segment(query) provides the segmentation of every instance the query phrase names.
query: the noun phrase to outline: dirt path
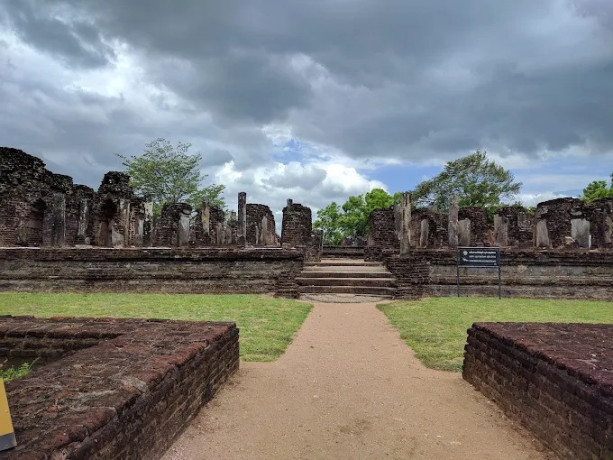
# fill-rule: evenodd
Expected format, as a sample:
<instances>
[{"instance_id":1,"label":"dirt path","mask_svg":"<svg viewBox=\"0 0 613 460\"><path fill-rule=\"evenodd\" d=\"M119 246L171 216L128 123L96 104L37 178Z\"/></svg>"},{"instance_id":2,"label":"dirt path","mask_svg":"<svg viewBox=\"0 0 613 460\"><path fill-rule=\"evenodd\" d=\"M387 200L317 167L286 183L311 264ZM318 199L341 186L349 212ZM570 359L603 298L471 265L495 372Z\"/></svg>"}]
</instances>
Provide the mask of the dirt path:
<instances>
[{"instance_id":1,"label":"dirt path","mask_svg":"<svg viewBox=\"0 0 613 460\"><path fill-rule=\"evenodd\" d=\"M521 431L501 414L499 410L463 380L459 374L429 370L420 363L374 304L316 304L288 351L274 363L241 363L241 369L167 452L164 460L195 459L376 459L380 458L453 459L534 459L549 458L525 431Z\"/></svg>"}]
</instances>

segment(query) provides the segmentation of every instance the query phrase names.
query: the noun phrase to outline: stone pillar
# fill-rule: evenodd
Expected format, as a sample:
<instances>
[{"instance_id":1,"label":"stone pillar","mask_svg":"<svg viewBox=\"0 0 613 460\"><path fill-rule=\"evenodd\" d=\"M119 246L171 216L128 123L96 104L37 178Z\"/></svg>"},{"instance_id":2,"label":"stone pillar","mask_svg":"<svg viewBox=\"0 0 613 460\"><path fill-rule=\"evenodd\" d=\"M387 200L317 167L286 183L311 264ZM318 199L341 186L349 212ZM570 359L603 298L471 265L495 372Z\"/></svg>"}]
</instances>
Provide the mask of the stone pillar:
<instances>
[{"instance_id":1,"label":"stone pillar","mask_svg":"<svg viewBox=\"0 0 613 460\"><path fill-rule=\"evenodd\" d=\"M400 255L407 254L410 250L410 246L411 232L410 228L411 220L411 194L407 192L403 192L401 197L401 201L400 201L397 214L400 218L400 232L399 236L400 244Z\"/></svg>"},{"instance_id":2,"label":"stone pillar","mask_svg":"<svg viewBox=\"0 0 613 460\"><path fill-rule=\"evenodd\" d=\"M130 214L131 204L129 199L124 198L120 198L119 203L119 221L118 230L117 234L113 233L113 247L123 247L128 246L130 238Z\"/></svg>"},{"instance_id":3,"label":"stone pillar","mask_svg":"<svg viewBox=\"0 0 613 460\"><path fill-rule=\"evenodd\" d=\"M78 220L77 237L76 242L82 244L91 244L87 235L87 231L89 222L90 210L89 201L86 199L82 199L80 202L79 215Z\"/></svg>"},{"instance_id":4,"label":"stone pillar","mask_svg":"<svg viewBox=\"0 0 613 460\"><path fill-rule=\"evenodd\" d=\"M463 219L458 222L458 242L459 246L468 247L466 246L471 246L471 219Z\"/></svg>"},{"instance_id":5,"label":"stone pillar","mask_svg":"<svg viewBox=\"0 0 613 460\"><path fill-rule=\"evenodd\" d=\"M189 246L190 238L190 224L191 206L188 205L182 209L179 216L177 236L178 247L184 247Z\"/></svg>"},{"instance_id":6,"label":"stone pillar","mask_svg":"<svg viewBox=\"0 0 613 460\"><path fill-rule=\"evenodd\" d=\"M448 232L449 238L449 248L458 248L458 237L459 229L458 220L459 208L457 196L453 196L450 201L449 214Z\"/></svg>"},{"instance_id":7,"label":"stone pillar","mask_svg":"<svg viewBox=\"0 0 613 460\"><path fill-rule=\"evenodd\" d=\"M55 247L61 247L65 245L66 221L66 198L64 194L56 193L52 195L51 208L48 216L50 220L50 226L49 228L50 232L49 245Z\"/></svg>"},{"instance_id":8,"label":"stone pillar","mask_svg":"<svg viewBox=\"0 0 613 460\"><path fill-rule=\"evenodd\" d=\"M429 219L422 219L420 222L420 232L419 247L421 248L425 248L428 246L429 236Z\"/></svg>"},{"instance_id":9,"label":"stone pillar","mask_svg":"<svg viewBox=\"0 0 613 460\"><path fill-rule=\"evenodd\" d=\"M585 219L571 219L571 236L577 243L580 247L585 248L591 248L590 222Z\"/></svg>"},{"instance_id":10,"label":"stone pillar","mask_svg":"<svg viewBox=\"0 0 613 460\"><path fill-rule=\"evenodd\" d=\"M494 240L496 245L502 247L509 246L509 234L508 236L509 219L506 217L498 214L494 214Z\"/></svg>"},{"instance_id":11,"label":"stone pillar","mask_svg":"<svg viewBox=\"0 0 613 460\"><path fill-rule=\"evenodd\" d=\"M545 219L537 220L535 231L535 246L538 248L543 247L548 248L552 247L551 246L547 225L547 221Z\"/></svg>"},{"instance_id":12,"label":"stone pillar","mask_svg":"<svg viewBox=\"0 0 613 460\"><path fill-rule=\"evenodd\" d=\"M143 203L144 214L143 225L143 241L142 245L145 247L148 247L152 245L153 241L153 202L147 201Z\"/></svg>"},{"instance_id":13,"label":"stone pillar","mask_svg":"<svg viewBox=\"0 0 613 460\"><path fill-rule=\"evenodd\" d=\"M238 218L237 241L237 245L244 248L246 245L246 193L241 191L238 195Z\"/></svg>"},{"instance_id":14,"label":"stone pillar","mask_svg":"<svg viewBox=\"0 0 613 460\"><path fill-rule=\"evenodd\" d=\"M206 245L207 244L211 244L211 239L210 235L211 231L211 224L210 220L211 214L211 207L209 201L202 202L201 219L203 232L202 237Z\"/></svg>"}]
</instances>

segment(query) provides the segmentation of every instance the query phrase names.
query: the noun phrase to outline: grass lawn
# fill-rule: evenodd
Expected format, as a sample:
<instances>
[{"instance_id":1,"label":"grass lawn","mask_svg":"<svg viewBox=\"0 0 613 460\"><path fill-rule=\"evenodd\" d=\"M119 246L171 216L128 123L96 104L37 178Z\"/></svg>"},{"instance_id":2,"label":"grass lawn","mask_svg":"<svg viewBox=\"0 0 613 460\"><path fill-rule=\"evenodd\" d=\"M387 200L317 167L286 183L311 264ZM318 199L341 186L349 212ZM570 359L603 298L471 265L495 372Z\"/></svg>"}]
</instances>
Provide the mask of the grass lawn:
<instances>
[{"instance_id":1,"label":"grass lawn","mask_svg":"<svg viewBox=\"0 0 613 460\"><path fill-rule=\"evenodd\" d=\"M467 298L432 298L415 301L401 301L377 306L400 332L401 337L414 351L423 364L434 369L457 371L461 370L463 359L463 350L467 335L466 330L475 322L485 321L508 322L613 323L613 302L537 299L506 299L469 297Z\"/></svg>"},{"instance_id":2,"label":"grass lawn","mask_svg":"<svg viewBox=\"0 0 613 460\"><path fill-rule=\"evenodd\" d=\"M234 321L240 329L240 351L242 359L248 361L273 361L280 356L291 342L295 333L302 324L313 305L289 299L267 297L262 295L207 295L185 294L114 294L60 293L56 294L34 293L0 293L0 314L21 315L32 315L37 317L68 316L138 318L158 318L197 321Z\"/></svg>"}]
</instances>

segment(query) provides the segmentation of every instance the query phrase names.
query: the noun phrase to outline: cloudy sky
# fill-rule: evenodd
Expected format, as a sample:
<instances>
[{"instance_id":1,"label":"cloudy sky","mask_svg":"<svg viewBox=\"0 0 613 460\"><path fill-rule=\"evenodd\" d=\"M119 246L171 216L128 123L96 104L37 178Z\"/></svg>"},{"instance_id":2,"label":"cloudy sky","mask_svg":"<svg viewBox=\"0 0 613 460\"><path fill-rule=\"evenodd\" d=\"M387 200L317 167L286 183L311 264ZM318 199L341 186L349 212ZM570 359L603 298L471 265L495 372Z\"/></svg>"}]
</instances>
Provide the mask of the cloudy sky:
<instances>
[{"instance_id":1,"label":"cloudy sky","mask_svg":"<svg viewBox=\"0 0 613 460\"><path fill-rule=\"evenodd\" d=\"M104 172L123 168L116 154L142 154L145 144L158 137L192 143L191 151L201 153L208 181L227 185L226 200L234 208L238 191L246 191L249 202L266 204L278 212L289 197L315 209L380 186L392 193L407 190L438 173L444 163L482 148L524 183L521 198L527 205L558 196L576 195L593 179L607 179L613 168L613 0L174 0L7 0L0 2L0 145L18 148L43 159L51 171L71 175L75 181L97 188Z\"/></svg>"}]
</instances>

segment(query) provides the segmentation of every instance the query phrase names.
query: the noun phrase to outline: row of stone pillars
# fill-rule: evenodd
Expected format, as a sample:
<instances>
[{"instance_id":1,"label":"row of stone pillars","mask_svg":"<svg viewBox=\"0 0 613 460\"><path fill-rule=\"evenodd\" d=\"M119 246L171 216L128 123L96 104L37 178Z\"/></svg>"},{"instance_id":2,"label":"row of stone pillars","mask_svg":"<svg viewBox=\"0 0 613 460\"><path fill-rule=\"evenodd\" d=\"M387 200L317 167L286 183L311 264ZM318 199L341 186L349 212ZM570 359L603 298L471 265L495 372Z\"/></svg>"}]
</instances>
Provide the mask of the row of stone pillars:
<instances>
[{"instance_id":1,"label":"row of stone pillars","mask_svg":"<svg viewBox=\"0 0 613 460\"><path fill-rule=\"evenodd\" d=\"M410 251L411 243L411 194L407 192L402 193L400 201L395 204L394 210L394 214L396 225L396 230L400 244L399 243L400 255L406 254ZM451 199L449 211L448 234L448 243L450 248L457 248L460 242L466 238L461 238L461 235L467 235L470 240L470 222L459 221L459 206L457 198L455 196ZM420 245L425 246L427 243L429 226L427 220L424 219L420 224Z\"/></svg>"}]
</instances>

